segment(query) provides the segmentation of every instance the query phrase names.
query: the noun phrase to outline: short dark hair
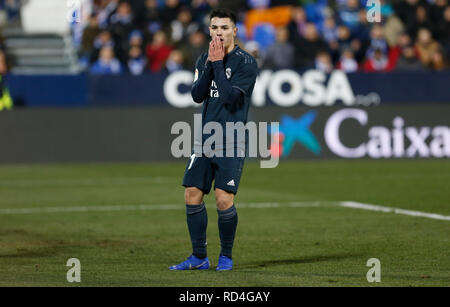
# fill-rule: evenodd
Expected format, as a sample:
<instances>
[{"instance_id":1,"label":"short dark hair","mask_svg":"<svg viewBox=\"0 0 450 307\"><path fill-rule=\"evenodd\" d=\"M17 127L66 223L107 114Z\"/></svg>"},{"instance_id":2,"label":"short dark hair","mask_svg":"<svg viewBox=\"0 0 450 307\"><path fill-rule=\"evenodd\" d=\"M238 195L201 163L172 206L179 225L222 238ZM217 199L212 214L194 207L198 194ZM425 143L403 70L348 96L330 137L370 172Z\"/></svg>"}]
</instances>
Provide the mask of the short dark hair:
<instances>
[{"instance_id":1,"label":"short dark hair","mask_svg":"<svg viewBox=\"0 0 450 307\"><path fill-rule=\"evenodd\" d=\"M214 9L210 14L210 21L213 17L226 18L230 18L231 21L236 25L237 20L236 15L232 10L225 8L216 8L218 9Z\"/></svg>"}]
</instances>

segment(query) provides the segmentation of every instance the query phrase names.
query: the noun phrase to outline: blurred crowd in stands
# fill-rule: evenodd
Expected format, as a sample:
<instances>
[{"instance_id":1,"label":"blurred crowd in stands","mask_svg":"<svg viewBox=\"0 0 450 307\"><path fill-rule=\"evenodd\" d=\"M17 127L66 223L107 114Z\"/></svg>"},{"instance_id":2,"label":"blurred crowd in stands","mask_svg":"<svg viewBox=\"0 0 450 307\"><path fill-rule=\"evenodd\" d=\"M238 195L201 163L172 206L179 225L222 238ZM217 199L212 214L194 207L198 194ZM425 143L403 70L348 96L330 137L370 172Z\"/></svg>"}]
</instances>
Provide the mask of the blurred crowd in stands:
<instances>
[{"instance_id":1,"label":"blurred crowd in stands","mask_svg":"<svg viewBox=\"0 0 450 307\"><path fill-rule=\"evenodd\" d=\"M315 68L327 72L337 68L349 72L361 71L372 72L384 72L396 70L447 70L450 51L450 7L447 0L381 0L381 22L369 22L367 16L367 0L320 0L316 1L250 0L143 0L128 1L118 0L92 0L92 9L84 25L80 45L80 58L85 68L92 73L111 74L126 72L139 75L145 72L175 71L182 69L193 70L197 56L207 50L209 38L209 11L217 7L226 7L236 11L238 19L238 45L256 56L261 69L282 69L286 68L301 69Z\"/></svg>"},{"instance_id":2,"label":"blurred crowd in stands","mask_svg":"<svg viewBox=\"0 0 450 307\"><path fill-rule=\"evenodd\" d=\"M0 28L7 24L16 24L19 22L20 10L20 4L21 4L20 0L0 0ZM0 30L0 75L6 74L8 70L8 63L6 53L6 47L4 43L4 39L2 36Z\"/></svg>"},{"instance_id":3,"label":"blurred crowd in stands","mask_svg":"<svg viewBox=\"0 0 450 307\"><path fill-rule=\"evenodd\" d=\"M260 68L274 70L288 68L301 70L313 68L328 72L334 69L341 69L347 72L363 71L370 72L442 70L449 69L450 49L450 6L447 0L379 0L381 16L381 22L369 22L367 13L371 6L364 0L130 0L83 0L84 9L80 22L74 24L74 39L79 52L80 63L85 71L95 74L108 74L129 73L137 75L147 72L171 72L183 69L193 70L197 56L208 49L209 35L209 13L213 8L225 7L237 12L237 43L256 57ZM14 20L19 13L19 0L0 0L0 12L6 14L8 20ZM3 48L0 44L0 71L2 68Z\"/></svg>"}]
</instances>

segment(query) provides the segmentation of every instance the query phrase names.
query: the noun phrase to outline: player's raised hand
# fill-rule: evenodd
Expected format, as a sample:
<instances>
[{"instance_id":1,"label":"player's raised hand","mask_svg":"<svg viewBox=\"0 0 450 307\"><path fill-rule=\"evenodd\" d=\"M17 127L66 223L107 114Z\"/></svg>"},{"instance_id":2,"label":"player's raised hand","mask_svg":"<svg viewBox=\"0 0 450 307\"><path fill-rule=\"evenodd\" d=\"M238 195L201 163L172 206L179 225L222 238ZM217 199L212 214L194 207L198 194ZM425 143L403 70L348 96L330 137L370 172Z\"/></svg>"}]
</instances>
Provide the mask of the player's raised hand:
<instances>
[{"instance_id":1,"label":"player's raised hand","mask_svg":"<svg viewBox=\"0 0 450 307\"><path fill-rule=\"evenodd\" d=\"M213 62L221 60L223 60L224 56L225 56L224 45L223 43L218 36L217 37L216 35L210 43L208 54L208 59Z\"/></svg>"},{"instance_id":2,"label":"player's raised hand","mask_svg":"<svg viewBox=\"0 0 450 307\"><path fill-rule=\"evenodd\" d=\"M206 60L211 61L211 55L213 47L214 41L214 39L209 42L208 55L208 59Z\"/></svg>"}]
</instances>

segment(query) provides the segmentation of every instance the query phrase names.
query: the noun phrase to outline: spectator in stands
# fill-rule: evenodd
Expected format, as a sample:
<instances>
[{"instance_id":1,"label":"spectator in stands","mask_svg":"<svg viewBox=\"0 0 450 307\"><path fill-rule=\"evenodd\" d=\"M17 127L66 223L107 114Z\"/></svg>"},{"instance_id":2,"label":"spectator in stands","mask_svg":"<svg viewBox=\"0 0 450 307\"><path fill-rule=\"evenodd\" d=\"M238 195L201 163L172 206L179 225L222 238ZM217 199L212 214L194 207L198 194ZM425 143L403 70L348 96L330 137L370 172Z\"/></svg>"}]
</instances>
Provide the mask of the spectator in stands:
<instances>
[{"instance_id":1,"label":"spectator in stands","mask_svg":"<svg viewBox=\"0 0 450 307\"><path fill-rule=\"evenodd\" d=\"M374 58L372 54L376 51L374 50L379 50L384 54L386 55L388 53L389 49L388 45L384 37L384 31L382 26L378 24L374 24L370 32L370 42L369 47L367 51L367 56L372 59Z\"/></svg>"},{"instance_id":2,"label":"spectator in stands","mask_svg":"<svg viewBox=\"0 0 450 307\"><path fill-rule=\"evenodd\" d=\"M414 48L416 59L417 57L417 53L415 50L415 48L409 35L406 31L404 31L398 35L397 42L395 46L391 46L390 49L391 58L393 62L393 66L397 68L397 62L402 54L404 48L412 46Z\"/></svg>"},{"instance_id":3,"label":"spectator in stands","mask_svg":"<svg viewBox=\"0 0 450 307\"><path fill-rule=\"evenodd\" d=\"M294 63L294 47L290 41L289 43L289 33L287 27L278 27L276 30L276 41L274 44L270 45L265 55L262 66L266 69L278 70L279 69L287 69L292 67Z\"/></svg>"},{"instance_id":4,"label":"spectator in stands","mask_svg":"<svg viewBox=\"0 0 450 307\"><path fill-rule=\"evenodd\" d=\"M352 37L358 39L362 42L369 39L370 30L371 26L367 19L367 13L365 9L360 9L358 13L358 18L359 22L352 28L351 33Z\"/></svg>"},{"instance_id":5,"label":"spectator in stands","mask_svg":"<svg viewBox=\"0 0 450 307\"><path fill-rule=\"evenodd\" d=\"M84 66L90 64L91 55L94 50L94 43L96 39L102 31L99 26L98 17L94 14L89 17L89 21L86 27L84 28L82 36L80 52L79 51L80 62L82 62Z\"/></svg>"},{"instance_id":6,"label":"spectator in stands","mask_svg":"<svg viewBox=\"0 0 450 307\"><path fill-rule=\"evenodd\" d=\"M130 50L133 47L137 47L142 50L144 45L144 40L142 32L138 30L132 30L129 36L128 44L128 48L126 49Z\"/></svg>"},{"instance_id":7,"label":"spectator in stands","mask_svg":"<svg viewBox=\"0 0 450 307\"><path fill-rule=\"evenodd\" d=\"M344 25L340 25L337 29L337 37L338 49L338 53L340 54L345 50L351 48L351 44L352 38L350 29L348 27Z\"/></svg>"},{"instance_id":8,"label":"spectator in stands","mask_svg":"<svg viewBox=\"0 0 450 307\"><path fill-rule=\"evenodd\" d=\"M134 26L133 23L133 17L131 7L128 2L119 2L116 13L113 13L110 19L110 24L109 29L111 33L116 44L115 52L117 56L121 62L125 62L126 57L128 49L128 37Z\"/></svg>"},{"instance_id":9,"label":"spectator in stands","mask_svg":"<svg viewBox=\"0 0 450 307\"><path fill-rule=\"evenodd\" d=\"M113 48L109 46L105 46L100 50L100 54L99 58L92 66L90 72L93 74L118 74L124 71L119 60L114 56L114 52Z\"/></svg>"},{"instance_id":10,"label":"spectator in stands","mask_svg":"<svg viewBox=\"0 0 450 307\"><path fill-rule=\"evenodd\" d=\"M13 23L19 20L20 12L21 1L19 0L4 0L0 8L3 8L6 12L8 23Z\"/></svg>"},{"instance_id":11,"label":"spectator in stands","mask_svg":"<svg viewBox=\"0 0 450 307\"><path fill-rule=\"evenodd\" d=\"M347 0L345 4L342 8L339 9L339 15L340 21L352 31L359 25L359 19L360 5L359 0Z\"/></svg>"},{"instance_id":12,"label":"spectator in stands","mask_svg":"<svg viewBox=\"0 0 450 307\"><path fill-rule=\"evenodd\" d=\"M182 46L182 51L185 59L184 61L184 65L187 69L192 70L195 68L195 62L200 55L208 49L208 44L205 34L199 30L194 32L189 35L189 43Z\"/></svg>"},{"instance_id":13,"label":"spectator in stands","mask_svg":"<svg viewBox=\"0 0 450 307\"><path fill-rule=\"evenodd\" d=\"M307 19L305 11L302 6L295 6L292 10L292 15L290 23L288 24L289 36L291 42L295 42L301 39L304 35L307 24Z\"/></svg>"},{"instance_id":14,"label":"spectator in stands","mask_svg":"<svg viewBox=\"0 0 450 307\"><path fill-rule=\"evenodd\" d=\"M445 56L443 49L439 48L439 49L434 51L431 57L431 59L429 67L430 68L433 70L440 71L444 70L448 68L448 62Z\"/></svg>"},{"instance_id":15,"label":"spectator in stands","mask_svg":"<svg viewBox=\"0 0 450 307\"><path fill-rule=\"evenodd\" d=\"M364 66L364 71L369 72L385 72L389 71L393 69L393 63L390 59L387 54L384 50L380 48L376 48L370 53L368 53L367 58L365 61Z\"/></svg>"},{"instance_id":16,"label":"spectator in stands","mask_svg":"<svg viewBox=\"0 0 450 307\"><path fill-rule=\"evenodd\" d=\"M433 54L440 49L440 44L432 38L430 30L425 28L421 28L418 32L416 41L415 45L418 52L419 58L424 65L429 67L431 65L432 59Z\"/></svg>"},{"instance_id":17,"label":"spectator in stands","mask_svg":"<svg viewBox=\"0 0 450 307\"><path fill-rule=\"evenodd\" d=\"M170 23L177 18L178 15L181 7L180 1L178 0L165 0L165 4L160 13L161 20L163 24L163 28L167 28L170 27Z\"/></svg>"},{"instance_id":18,"label":"spectator in stands","mask_svg":"<svg viewBox=\"0 0 450 307\"><path fill-rule=\"evenodd\" d=\"M189 35L199 30L199 25L195 22L192 21L192 16L191 12L188 7L182 7L179 12L177 18L172 22L170 26L171 30L171 42L179 46L182 44L188 43L188 39Z\"/></svg>"},{"instance_id":19,"label":"spectator in stands","mask_svg":"<svg viewBox=\"0 0 450 307\"><path fill-rule=\"evenodd\" d=\"M360 65L363 63L365 58L369 42L367 40L365 41L360 41L360 40L356 38L352 40L350 45L351 49L353 52L355 59L358 63Z\"/></svg>"},{"instance_id":20,"label":"spectator in stands","mask_svg":"<svg viewBox=\"0 0 450 307\"><path fill-rule=\"evenodd\" d=\"M384 37L389 47L397 46L399 35L405 31L405 28L403 24L399 18L390 11L388 13L382 14L382 18L385 18L385 21L383 25L383 29Z\"/></svg>"},{"instance_id":21,"label":"spectator in stands","mask_svg":"<svg viewBox=\"0 0 450 307\"><path fill-rule=\"evenodd\" d=\"M119 2L119 0L104 0L100 1L94 1L93 6L93 11L98 17L100 28L104 29L108 27L109 23L109 19L111 15L116 9Z\"/></svg>"},{"instance_id":22,"label":"spectator in stands","mask_svg":"<svg viewBox=\"0 0 450 307\"><path fill-rule=\"evenodd\" d=\"M128 62L127 64L129 72L134 75L140 75L144 72L147 65L147 61L140 47L136 45L130 47Z\"/></svg>"},{"instance_id":23,"label":"spectator in stands","mask_svg":"<svg viewBox=\"0 0 450 307\"><path fill-rule=\"evenodd\" d=\"M183 66L184 58L183 53L178 49L173 49L164 65L164 71L170 73L185 69L184 68Z\"/></svg>"},{"instance_id":24,"label":"spectator in stands","mask_svg":"<svg viewBox=\"0 0 450 307\"><path fill-rule=\"evenodd\" d=\"M384 22L383 19L384 17L388 18L387 17L391 16L394 12L393 6L391 4L389 0L380 0L380 3L381 7L380 7L382 18L382 22Z\"/></svg>"},{"instance_id":25,"label":"spectator in stands","mask_svg":"<svg viewBox=\"0 0 450 307\"><path fill-rule=\"evenodd\" d=\"M401 48L406 47L412 45L413 45L413 41L407 32L402 32L399 36L397 42L397 46L399 46Z\"/></svg>"},{"instance_id":26,"label":"spectator in stands","mask_svg":"<svg viewBox=\"0 0 450 307\"><path fill-rule=\"evenodd\" d=\"M94 48L92 52L91 51L90 62L91 63L95 62L98 59L100 51L103 47L108 47L115 48L115 42L114 42L110 32L106 30L103 30L96 38L94 41Z\"/></svg>"},{"instance_id":27,"label":"spectator in stands","mask_svg":"<svg viewBox=\"0 0 450 307\"><path fill-rule=\"evenodd\" d=\"M295 50L295 61L294 65L298 68L303 68L314 67L315 59L319 51L324 51L328 50L327 44L320 37L317 30L316 26L312 23L308 23L305 28L304 37L297 41L294 46Z\"/></svg>"},{"instance_id":28,"label":"spectator in stands","mask_svg":"<svg viewBox=\"0 0 450 307\"><path fill-rule=\"evenodd\" d=\"M212 7L218 5L218 1L204 0L192 0L191 4L190 5L192 9L193 20L199 24L202 24L204 21L206 16L208 16L210 12Z\"/></svg>"},{"instance_id":29,"label":"spectator in stands","mask_svg":"<svg viewBox=\"0 0 450 307\"><path fill-rule=\"evenodd\" d=\"M330 17L325 18L322 28L321 33L325 41L329 44L329 43L337 41L338 37L337 32L338 32L338 28L336 24L335 20L333 16L328 16Z\"/></svg>"},{"instance_id":30,"label":"spectator in stands","mask_svg":"<svg viewBox=\"0 0 450 307\"><path fill-rule=\"evenodd\" d=\"M153 36L152 42L147 47L146 51L149 68L151 72L159 72L162 68L169 55L173 48L167 41L167 36L163 31L159 30Z\"/></svg>"},{"instance_id":31,"label":"spectator in stands","mask_svg":"<svg viewBox=\"0 0 450 307\"><path fill-rule=\"evenodd\" d=\"M105 46L115 47L114 46L115 44L111 34L108 30L102 30L95 39L94 42L94 48L99 49Z\"/></svg>"},{"instance_id":32,"label":"spectator in stands","mask_svg":"<svg viewBox=\"0 0 450 307\"><path fill-rule=\"evenodd\" d=\"M418 58L414 47L412 44L410 44L401 47L401 53L397 61L395 68L395 70L400 71L419 71L424 70L424 66Z\"/></svg>"},{"instance_id":33,"label":"spectator in stands","mask_svg":"<svg viewBox=\"0 0 450 307\"><path fill-rule=\"evenodd\" d=\"M268 8L270 5L271 0L247 0L247 5L252 9L261 9Z\"/></svg>"},{"instance_id":34,"label":"spectator in stands","mask_svg":"<svg viewBox=\"0 0 450 307\"><path fill-rule=\"evenodd\" d=\"M354 57L354 55L351 49L347 49L343 51L339 61L337 65L337 68L342 70L347 73L350 73L358 71L358 64Z\"/></svg>"},{"instance_id":35,"label":"spectator in stands","mask_svg":"<svg viewBox=\"0 0 450 307\"><path fill-rule=\"evenodd\" d=\"M274 6L282 4L292 5L291 20L287 25L289 40L294 47L294 64L290 67L303 69L315 67L317 63L326 61L322 51L327 51L331 56L331 63L347 71L354 71L358 66L368 71L386 71L393 67L411 69L419 67L415 58L411 56L411 42L401 43L404 30L410 33L418 58L423 62L422 66L442 70L450 56L450 7L447 0L397 0L392 7L389 1L381 0L382 23L368 23L365 7L366 0L351 0L321 1L312 3L308 0L278 0L264 1L232 0L221 2L220 6L231 7L238 12L238 22L243 23L247 9L256 6ZM133 67L139 67L142 62L137 54L146 55L147 66L153 73L165 69L165 64L174 46L182 52L184 60L183 67L193 69L195 60L207 47L208 12L219 4L219 0L92 0L92 15L84 29L80 53L81 58L90 56L90 63L97 61L100 49L106 46L113 47L116 56L129 70L131 58ZM261 58L257 58L258 65L274 69L288 67L291 59L289 55L290 46L282 49L278 38L274 45L265 50L269 52L263 64ZM251 40L247 47L256 55L260 49ZM141 37L129 33L137 29L141 30ZM161 39L161 30L169 34L168 38ZM272 54L286 52L278 58ZM425 31L430 34L416 35ZM14 2L19 0L0 0ZM397 60L402 61L396 66ZM305 8L297 4L302 3Z\"/></svg>"},{"instance_id":36,"label":"spectator in stands","mask_svg":"<svg viewBox=\"0 0 450 307\"><path fill-rule=\"evenodd\" d=\"M145 0L144 8L137 14L136 21L136 25L143 31L147 31L152 34L157 31L161 29L162 25L160 14L160 10L158 7L158 0Z\"/></svg>"},{"instance_id":37,"label":"spectator in stands","mask_svg":"<svg viewBox=\"0 0 450 307\"><path fill-rule=\"evenodd\" d=\"M326 73L331 73L333 69L333 66L331 58L329 53L325 51L319 51L315 59L315 69L319 70Z\"/></svg>"},{"instance_id":38,"label":"spectator in stands","mask_svg":"<svg viewBox=\"0 0 450 307\"><path fill-rule=\"evenodd\" d=\"M426 28L430 30L432 32L434 31L434 27L433 23L429 20L427 8L423 5L419 5L416 9L416 14L415 18L411 23L407 25L406 30L410 35L411 37L415 38L420 28Z\"/></svg>"},{"instance_id":39,"label":"spectator in stands","mask_svg":"<svg viewBox=\"0 0 450 307\"><path fill-rule=\"evenodd\" d=\"M237 16L240 16L240 14L243 10L247 11L251 9L251 6L249 2L253 0L228 0L224 1L216 0L208 0L209 5L213 8L221 7L226 8L235 12L237 12ZM267 1L265 0L260 0L263 1Z\"/></svg>"},{"instance_id":40,"label":"spectator in stands","mask_svg":"<svg viewBox=\"0 0 450 307\"><path fill-rule=\"evenodd\" d=\"M450 58L450 6L449 4L442 12L441 10L442 18L443 19L439 19L437 26L437 36L440 42L444 49L445 53L447 59Z\"/></svg>"},{"instance_id":41,"label":"spectator in stands","mask_svg":"<svg viewBox=\"0 0 450 307\"><path fill-rule=\"evenodd\" d=\"M7 61L5 53L3 50L0 50L0 76L1 76L5 75L8 71Z\"/></svg>"},{"instance_id":42,"label":"spectator in stands","mask_svg":"<svg viewBox=\"0 0 450 307\"><path fill-rule=\"evenodd\" d=\"M405 1L397 1L394 6L394 10L397 14L397 15L401 20L406 29L411 29L413 26L416 20L417 12L417 7L419 6L419 2L424 1L422 0L407 0ZM414 40L415 38L416 33L410 33L408 30L408 33Z\"/></svg>"},{"instance_id":43,"label":"spectator in stands","mask_svg":"<svg viewBox=\"0 0 450 307\"><path fill-rule=\"evenodd\" d=\"M437 26L438 25L443 21L444 21L444 15L443 13L449 6L450 8L448 0L435 0L433 5L430 8L429 14L430 20L434 22Z\"/></svg>"},{"instance_id":44,"label":"spectator in stands","mask_svg":"<svg viewBox=\"0 0 450 307\"><path fill-rule=\"evenodd\" d=\"M351 35L350 30L347 26L343 25L341 25L337 27L337 39L336 41L332 41L328 44L333 63L337 63L339 60L343 51L352 48L352 39ZM357 46L360 47L360 44Z\"/></svg>"}]
</instances>

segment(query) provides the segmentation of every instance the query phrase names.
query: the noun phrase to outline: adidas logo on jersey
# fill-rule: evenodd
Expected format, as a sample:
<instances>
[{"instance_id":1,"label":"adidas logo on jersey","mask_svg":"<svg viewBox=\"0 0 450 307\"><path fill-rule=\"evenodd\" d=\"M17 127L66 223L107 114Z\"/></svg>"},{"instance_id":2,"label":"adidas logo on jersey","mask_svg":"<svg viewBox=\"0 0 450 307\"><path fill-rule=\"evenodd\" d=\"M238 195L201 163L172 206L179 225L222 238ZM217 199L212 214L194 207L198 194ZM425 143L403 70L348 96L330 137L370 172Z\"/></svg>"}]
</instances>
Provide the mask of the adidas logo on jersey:
<instances>
[{"instance_id":1,"label":"adidas logo on jersey","mask_svg":"<svg viewBox=\"0 0 450 307\"><path fill-rule=\"evenodd\" d=\"M235 186L235 183L233 179L231 180L226 184L230 186Z\"/></svg>"}]
</instances>

